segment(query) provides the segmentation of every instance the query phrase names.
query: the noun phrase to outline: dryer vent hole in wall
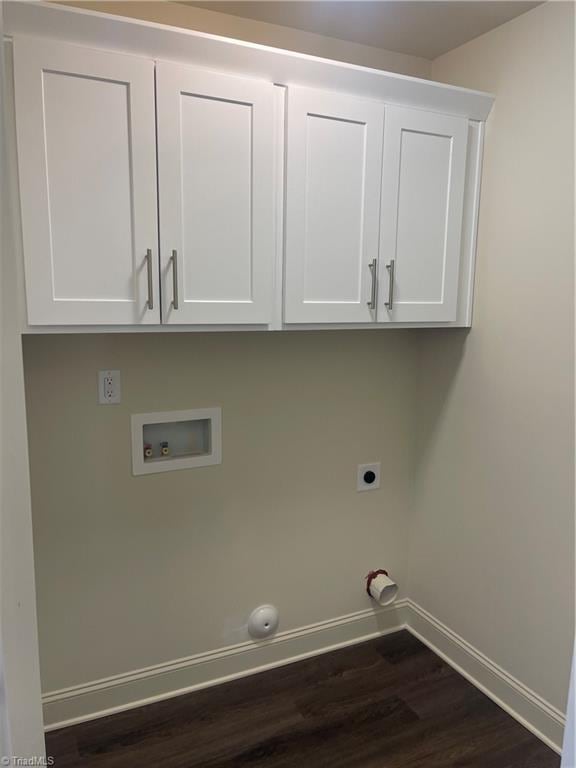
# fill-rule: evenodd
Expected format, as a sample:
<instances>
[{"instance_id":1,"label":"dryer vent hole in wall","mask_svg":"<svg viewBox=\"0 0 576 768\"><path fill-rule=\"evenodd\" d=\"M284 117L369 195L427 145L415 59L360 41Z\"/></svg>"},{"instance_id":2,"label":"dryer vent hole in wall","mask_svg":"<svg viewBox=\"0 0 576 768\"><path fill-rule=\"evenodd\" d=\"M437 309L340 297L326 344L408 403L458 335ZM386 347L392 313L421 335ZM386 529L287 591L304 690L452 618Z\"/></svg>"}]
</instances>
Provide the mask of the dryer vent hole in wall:
<instances>
[{"instance_id":1,"label":"dryer vent hole in wall","mask_svg":"<svg viewBox=\"0 0 576 768\"><path fill-rule=\"evenodd\" d=\"M389 605L395 601L398 593L398 585L390 577L389 572L383 569L377 569L369 572L366 577L366 590L369 596L381 606L385 606Z\"/></svg>"}]
</instances>

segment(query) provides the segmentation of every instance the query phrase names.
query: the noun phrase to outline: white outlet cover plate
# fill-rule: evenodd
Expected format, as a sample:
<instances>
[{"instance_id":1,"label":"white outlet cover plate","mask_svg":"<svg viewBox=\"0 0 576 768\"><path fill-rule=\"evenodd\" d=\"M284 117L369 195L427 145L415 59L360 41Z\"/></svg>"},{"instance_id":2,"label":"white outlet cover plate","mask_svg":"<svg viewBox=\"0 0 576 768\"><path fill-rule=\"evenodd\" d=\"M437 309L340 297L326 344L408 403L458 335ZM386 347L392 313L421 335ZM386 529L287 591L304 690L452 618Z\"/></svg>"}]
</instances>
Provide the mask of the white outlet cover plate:
<instances>
[{"instance_id":1,"label":"white outlet cover plate","mask_svg":"<svg viewBox=\"0 0 576 768\"><path fill-rule=\"evenodd\" d=\"M98 374L98 400L99 404L104 405L119 404L121 401L121 379L119 370L101 370Z\"/></svg>"},{"instance_id":2,"label":"white outlet cover plate","mask_svg":"<svg viewBox=\"0 0 576 768\"><path fill-rule=\"evenodd\" d=\"M380 488L380 484L381 462L358 465L357 472L357 491L368 491L375 490ZM367 483L364 479L364 477L367 472L373 472L375 476L373 483Z\"/></svg>"}]
</instances>

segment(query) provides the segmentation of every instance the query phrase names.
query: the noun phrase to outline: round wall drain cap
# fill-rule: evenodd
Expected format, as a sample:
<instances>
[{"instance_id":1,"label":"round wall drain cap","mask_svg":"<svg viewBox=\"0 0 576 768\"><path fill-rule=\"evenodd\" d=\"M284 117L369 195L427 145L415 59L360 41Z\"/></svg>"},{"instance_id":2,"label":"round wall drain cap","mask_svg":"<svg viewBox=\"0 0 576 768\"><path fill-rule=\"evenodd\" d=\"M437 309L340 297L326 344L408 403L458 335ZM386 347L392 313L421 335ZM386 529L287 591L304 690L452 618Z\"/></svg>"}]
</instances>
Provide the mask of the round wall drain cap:
<instances>
[{"instance_id":1,"label":"round wall drain cap","mask_svg":"<svg viewBox=\"0 0 576 768\"><path fill-rule=\"evenodd\" d=\"M255 639L262 639L273 635L277 630L279 622L279 614L277 608L272 605L264 605L255 609L250 615L248 622L248 631L251 637Z\"/></svg>"}]
</instances>

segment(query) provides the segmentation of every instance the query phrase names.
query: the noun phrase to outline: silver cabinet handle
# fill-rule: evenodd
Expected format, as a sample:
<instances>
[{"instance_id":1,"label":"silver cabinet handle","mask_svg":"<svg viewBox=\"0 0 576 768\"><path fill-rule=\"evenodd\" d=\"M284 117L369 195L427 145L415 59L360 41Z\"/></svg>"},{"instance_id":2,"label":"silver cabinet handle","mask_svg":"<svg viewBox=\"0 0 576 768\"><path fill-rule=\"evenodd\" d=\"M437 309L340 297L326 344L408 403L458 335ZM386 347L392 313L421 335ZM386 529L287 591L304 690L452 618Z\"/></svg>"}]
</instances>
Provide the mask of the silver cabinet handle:
<instances>
[{"instance_id":1,"label":"silver cabinet handle","mask_svg":"<svg viewBox=\"0 0 576 768\"><path fill-rule=\"evenodd\" d=\"M178 283L178 270L177 251L173 249L171 259L172 268L173 286L173 298L172 305L174 310L179 310Z\"/></svg>"},{"instance_id":2,"label":"silver cabinet handle","mask_svg":"<svg viewBox=\"0 0 576 768\"><path fill-rule=\"evenodd\" d=\"M153 290L153 284L152 261L152 250L148 248L146 253L147 275L147 288L148 292L147 307L150 311L154 309Z\"/></svg>"},{"instance_id":3,"label":"silver cabinet handle","mask_svg":"<svg viewBox=\"0 0 576 768\"><path fill-rule=\"evenodd\" d=\"M377 287L377 259L375 258L368 265L371 272L371 297L367 304L369 308L373 310L376 309Z\"/></svg>"},{"instance_id":4,"label":"silver cabinet handle","mask_svg":"<svg viewBox=\"0 0 576 768\"><path fill-rule=\"evenodd\" d=\"M385 303L386 308L390 311L393 309L394 295L394 288L395 266L395 260L393 259L386 265L389 275L389 288L388 299Z\"/></svg>"}]
</instances>

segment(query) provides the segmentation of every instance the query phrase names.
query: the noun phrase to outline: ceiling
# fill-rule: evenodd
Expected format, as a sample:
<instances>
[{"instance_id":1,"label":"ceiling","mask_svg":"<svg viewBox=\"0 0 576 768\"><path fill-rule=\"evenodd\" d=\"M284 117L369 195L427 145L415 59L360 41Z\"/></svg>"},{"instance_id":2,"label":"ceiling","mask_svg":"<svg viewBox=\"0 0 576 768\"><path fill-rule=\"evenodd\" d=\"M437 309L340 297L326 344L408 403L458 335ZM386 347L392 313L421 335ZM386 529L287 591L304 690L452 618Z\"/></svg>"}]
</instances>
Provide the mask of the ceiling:
<instances>
[{"instance_id":1,"label":"ceiling","mask_svg":"<svg viewBox=\"0 0 576 768\"><path fill-rule=\"evenodd\" d=\"M251 19L271 23L411 55L432 59L492 29L542 3L517 0L456 0L452 1L418 0L260 0L255 2L210 0L202 2L180 0L184 4Z\"/></svg>"}]
</instances>

